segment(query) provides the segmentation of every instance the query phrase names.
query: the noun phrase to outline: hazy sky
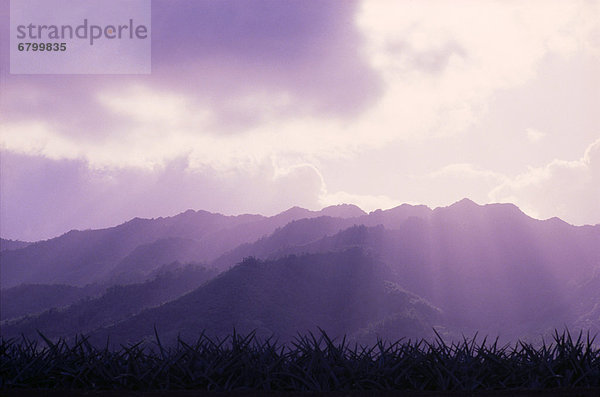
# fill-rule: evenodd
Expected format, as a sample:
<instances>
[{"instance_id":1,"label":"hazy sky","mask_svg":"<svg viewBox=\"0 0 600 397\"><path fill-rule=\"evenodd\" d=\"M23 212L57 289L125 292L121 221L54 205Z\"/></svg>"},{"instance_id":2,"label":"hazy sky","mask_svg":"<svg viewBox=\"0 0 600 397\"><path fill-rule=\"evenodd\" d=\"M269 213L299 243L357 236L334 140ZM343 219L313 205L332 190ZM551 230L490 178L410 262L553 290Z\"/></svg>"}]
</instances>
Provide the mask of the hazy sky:
<instances>
[{"instance_id":1,"label":"hazy sky","mask_svg":"<svg viewBox=\"0 0 600 397\"><path fill-rule=\"evenodd\" d=\"M467 196L479 203L514 202L525 212L537 218L559 217L573 224L600 224L600 3L596 1L429 1L365 0L361 1L165 0L152 2L152 75L124 76L8 75L8 0L1 0L0 143L1 152L0 231L2 237L32 240L52 237L70 230L111 226L136 216L151 217L172 215L190 208L233 214L246 212L272 214L296 205L312 209L338 203L354 203L368 211L409 202L441 207Z\"/></svg>"}]
</instances>

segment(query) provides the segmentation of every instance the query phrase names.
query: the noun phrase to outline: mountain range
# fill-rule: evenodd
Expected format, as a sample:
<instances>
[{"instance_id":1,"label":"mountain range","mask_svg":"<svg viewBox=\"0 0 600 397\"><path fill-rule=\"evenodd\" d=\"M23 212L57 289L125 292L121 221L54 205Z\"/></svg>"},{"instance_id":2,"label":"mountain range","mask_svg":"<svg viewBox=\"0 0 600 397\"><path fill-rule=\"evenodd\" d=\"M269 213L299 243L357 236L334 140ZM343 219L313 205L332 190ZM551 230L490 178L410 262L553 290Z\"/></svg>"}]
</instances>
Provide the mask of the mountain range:
<instances>
[{"instance_id":1,"label":"mountain range","mask_svg":"<svg viewBox=\"0 0 600 397\"><path fill-rule=\"evenodd\" d=\"M0 238L0 251L13 250L23 248L30 244L29 242Z\"/></svg>"},{"instance_id":2,"label":"mountain range","mask_svg":"<svg viewBox=\"0 0 600 397\"><path fill-rule=\"evenodd\" d=\"M539 220L529 217L512 204L479 205L465 198L449 207L432 208L407 205L367 213L352 205L331 206L316 212L296 207L274 216L248 215L230 216L190 210L173 217L150 219L135 219L113 228L70 232L56 238L1 250L0 255L2 336L10 337L24 334L35 338L38 330L50 337L71 336L76 333L90 334L94 340L124 343L153 337L155 328L167 341L178 337L192 338L202 331L218 336L255 330L262 337L274 336L288 342L299 332L323 330L334 336L346 335L359 342L382 337L389 339L431 337L433 329L450 337L478 332L505 338L534 338L565 326L599 332L600 328L600 226L574 226L557 219Z\"/></svg>"}]
</instances>

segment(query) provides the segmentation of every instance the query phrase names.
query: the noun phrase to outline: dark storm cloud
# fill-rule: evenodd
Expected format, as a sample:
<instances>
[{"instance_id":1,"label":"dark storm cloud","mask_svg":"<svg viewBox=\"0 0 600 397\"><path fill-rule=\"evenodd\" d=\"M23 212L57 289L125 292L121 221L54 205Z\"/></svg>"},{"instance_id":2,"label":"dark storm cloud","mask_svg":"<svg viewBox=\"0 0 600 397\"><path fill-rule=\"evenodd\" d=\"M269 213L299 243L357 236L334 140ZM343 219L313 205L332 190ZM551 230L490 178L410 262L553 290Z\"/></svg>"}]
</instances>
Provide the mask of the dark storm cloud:
<instances>
[{"instance_id":1,"label":"dark storm cloud","mask_svg":"<svg viewBox=\"0 0 600 397\"><path fill-rule=\"evenodd\" d=\"M358 114L376 100L381 88L378 76L361 56L361 37L353 21L358 5L356 1L331 1L315 3L302 1L226 1L154 0L152 4L152 72L151 76L83 75L8 75L8 54L3 54L3 92L0 99L4 121L40 120L48 123L62 134L93 140L110 135L114 126L127 127L129 120L98 106L97 95L101 92L120 92L120 88L135 84L190 99L191 103L211 113L211 131L243 131L266 119L307 116L346 118ZM259 109L263 105L276 109L265 116ZM253 103L257 100L256 106L235 106L237 100ZM5 3L2 12L4 20L9 16ZM3 36L7 38L8 23L2 27Z\"/></svg>"}]
</instances>

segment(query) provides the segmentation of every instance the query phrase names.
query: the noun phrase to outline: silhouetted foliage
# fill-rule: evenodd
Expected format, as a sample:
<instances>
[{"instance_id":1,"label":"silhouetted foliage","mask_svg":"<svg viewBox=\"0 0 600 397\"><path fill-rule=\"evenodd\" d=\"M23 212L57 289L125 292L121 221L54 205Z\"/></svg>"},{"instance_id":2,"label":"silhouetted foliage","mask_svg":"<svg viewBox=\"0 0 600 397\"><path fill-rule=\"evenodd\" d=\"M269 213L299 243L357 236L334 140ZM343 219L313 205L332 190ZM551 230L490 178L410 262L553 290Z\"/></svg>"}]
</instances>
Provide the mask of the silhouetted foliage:
<instances>
[{"instance_id":1,"label":"silhouetted foliage","mask_svg":"<svg viewBox=\"0 0 600 397\"><path fill-rule=\"evenodd\" d=\"M31 337L37 337L36 330L43 330L46 336L52 338L90 332L102 327L109 326L139 313L144 309L162 304L177 298L203 284L210 279L215 276L215 272L200 266L188 265L176 268L172 270L159 272L153 279L144 283L112 286L99 296L94 298L86 297L64 308L48 310L40 314L4 323L1 331L3 336L15 336L22 333Z\"/></svg>"},{"instance_id":2,"label":"silhouetted foliage","mask_svg":"<svg viewBox=\"0 0 600 397\"><path fill-rule=\"evenodd\" d=\"M175 390L184 389L222 391L258 390L263 391L431 390L540 389L586 387L600 387L600 350L593 345L593 338L580 334L574 339L567 330L561 334L555 332L553 342L536 347L521 341L511 347L498 345L497 341L465 339L461 342L448 344L440 337L432 343L424 340L387 342L381 341L369 346L350 345L345 338L333 340L324 332L299 336L289 345L279 345L269 339L261 340L252 333L241 335L235 332L225 339L212 339L203 334L192 345L180 340L174 347L164 347L156 332L154 344L135 343L113 350L95 347L83 336L71 344L61 340L55 343L45 338L43 343L24 339L0 340L0 390L21 388L113 390Z\"/></svg>"}]
</instances>

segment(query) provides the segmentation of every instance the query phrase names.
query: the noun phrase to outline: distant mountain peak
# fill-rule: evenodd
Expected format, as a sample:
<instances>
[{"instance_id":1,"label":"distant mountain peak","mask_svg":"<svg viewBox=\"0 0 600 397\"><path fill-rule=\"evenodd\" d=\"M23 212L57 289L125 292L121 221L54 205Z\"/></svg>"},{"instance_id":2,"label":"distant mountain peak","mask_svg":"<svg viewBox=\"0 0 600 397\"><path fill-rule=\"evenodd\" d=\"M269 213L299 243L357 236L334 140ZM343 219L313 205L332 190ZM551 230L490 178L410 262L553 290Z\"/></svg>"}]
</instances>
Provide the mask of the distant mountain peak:
<instances>
[{"instance_id":1,"label":"distant mountain peak","mask_svg":"<svg viewBox=\"0 0 600 397\"><path fill-rule=\"evenodd\" d=\"M0 238L0 251L11 250L23 248L24 248L32 243L30 242L16 240Z\"/></svg>"},{"instance_id":2,"label":"distant mountain peak","mask_svg":"<svg viewBox=\"0 0 600 397\"><path fill-rule=\"evenodd\" d=\"M425 205L415 205L404 203L400 205L389 209L383 210L379 209L375 211L371 212L371 214L382 216L393 214L400 216L404 218L412 216L428 217L432 209Z\"/></svg>"},{"instance_id":3,"label":"distant mountain peak","mask_svg":"<svg viewBox=\"0 0 600 397\"><path fill-rule=\"evenodd\" d=\"M512 203L492 203L484 205L484 207L488 207L499 208L503 209L506 211L510 211L515 213L524 214L518 206Z\"/></svg>"},{"instance_id":4,"label":"distant mountain peak","mask_svg":"<svg viewBox=\"0 0 600 397\"><path fill-rule=\"evenodd\" d=\"M290 215L304 215L310 213L310 210L298 206L294 206L284 211L277 215L285 215L283 214Z\"/></svg>"},{"instance_id":5,"label":"distant mountain peak","mask_svg":"<svg viewBox=\"0 0 600 397\"><path fill-rule=\"evenodd\" d=\"M449 206L449 207L460 208L470 208L479 207L481 206L468 198L464 198Z\"/></svg>"},{"instance_id":6,"label":"distant mountain peak","mask_svg":"<svg viewBox=\"0 0 600 397\"><path fill-rule=\"evenodd\" d=\"M561 219L557 217L553 217L545 220L545 222L546 222L558 225L569 225L568 223Z\"/></svg>"},{"instance_id":7,"label":"distant mountain peak","mask_svg":"<svg viewBox=\"0 0 600 397\"><path fill-rule=\"evenodd\" d=\"M320 211L322 215L334 217L345 218L352 218L362 216L367 213L357 206L353 204L339 204L330 206L324 208Z\"/></svg>"}]
</instances>

